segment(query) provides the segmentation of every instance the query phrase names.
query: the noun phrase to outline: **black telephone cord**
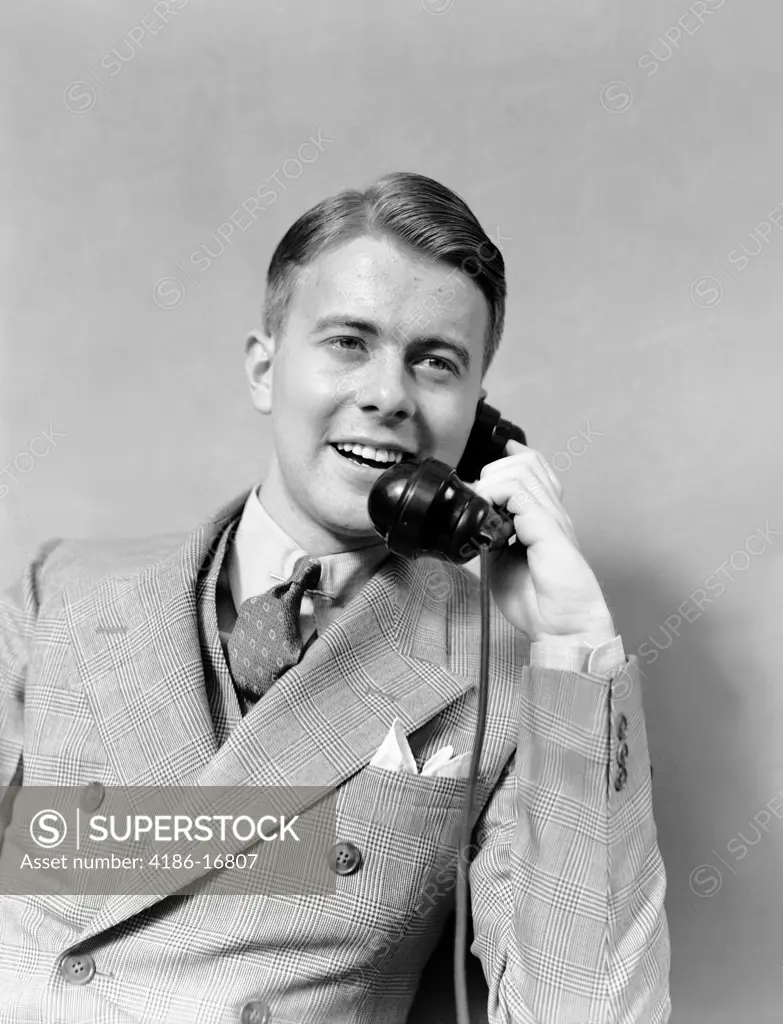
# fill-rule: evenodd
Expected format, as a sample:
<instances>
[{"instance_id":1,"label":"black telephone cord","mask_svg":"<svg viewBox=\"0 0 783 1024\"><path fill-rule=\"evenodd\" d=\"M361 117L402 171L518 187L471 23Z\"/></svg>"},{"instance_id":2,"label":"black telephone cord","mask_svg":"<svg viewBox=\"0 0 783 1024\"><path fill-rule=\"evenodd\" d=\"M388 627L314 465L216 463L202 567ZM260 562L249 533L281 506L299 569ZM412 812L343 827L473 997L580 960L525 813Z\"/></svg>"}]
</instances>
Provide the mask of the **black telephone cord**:
<instances>
[{"instance_id":1,"label":"black telephone cord","mask_svg":"<svg viewBox=\"0 0 783 1024\"><path fill-rule=\"evenodd\" d=\"M458 1024L470 1024L465 972L468 914L468 860L467 853L470 843L478 768L485 729L488 698L488 674L490 627L489 546L483 544L480 550L480 597L481 629L479 697L475 732L460 832L457 871L455 938L454 953L454 975L455 995Z\"/></svg>"}]
</instances>

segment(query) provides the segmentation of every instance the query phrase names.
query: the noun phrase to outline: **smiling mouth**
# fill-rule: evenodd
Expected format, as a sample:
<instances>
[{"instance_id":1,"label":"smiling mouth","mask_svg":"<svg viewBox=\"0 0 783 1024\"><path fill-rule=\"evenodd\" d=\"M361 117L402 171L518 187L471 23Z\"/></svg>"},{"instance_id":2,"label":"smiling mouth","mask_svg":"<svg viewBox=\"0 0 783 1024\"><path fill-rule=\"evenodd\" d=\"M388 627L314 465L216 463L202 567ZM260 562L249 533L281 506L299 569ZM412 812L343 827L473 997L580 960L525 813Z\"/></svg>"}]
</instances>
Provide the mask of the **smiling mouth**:
<instances>
[{"instance_id":1,"label":"smiling mouth","mask_svg":"<svg viewBox=\"0 0 783 1024\"><path fill-rule=\"evenodd\" d=\"M340 449L335 443L331 443L331 446L338 455L358 465L374 469L385 470L398 464L398 462L412 459L414 457L407 453L403 453L402 458L397 460L383 461L365 457L354 452Z\"/></svg>"}]
</instances>

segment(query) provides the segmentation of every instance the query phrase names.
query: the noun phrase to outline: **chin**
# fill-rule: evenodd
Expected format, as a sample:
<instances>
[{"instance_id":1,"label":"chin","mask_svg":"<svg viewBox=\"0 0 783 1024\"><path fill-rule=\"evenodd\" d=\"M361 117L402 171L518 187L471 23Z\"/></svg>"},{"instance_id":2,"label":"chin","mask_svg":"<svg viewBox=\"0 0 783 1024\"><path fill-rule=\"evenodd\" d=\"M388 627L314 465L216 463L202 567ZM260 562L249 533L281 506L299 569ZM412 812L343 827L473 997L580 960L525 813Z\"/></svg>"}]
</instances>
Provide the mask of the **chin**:
<instances>
[{"instance_id":1,"label":"chin","mask_svg":"<svg viewBox=\"0 0 783 1024\"><path fill-rule=\"evenodd\" d=\"M363 508L348 504L341 508L330 501L320 508L312 507L309 514L324 529L335 535L358 537L370 535L378 536L374 529L365 504Z\"/></svg>"},{"instance_id":2,"label":"chin","mask_svg":"<svg viewBox=\"0 0 783 1024\"><path fill-rule=\"evenodd\" d=\"M333 531L346 536L357 538L372 536L378 537L367 512L363 515L347 515L341 518L332 527Z\"/></svg>"}]
</instances>

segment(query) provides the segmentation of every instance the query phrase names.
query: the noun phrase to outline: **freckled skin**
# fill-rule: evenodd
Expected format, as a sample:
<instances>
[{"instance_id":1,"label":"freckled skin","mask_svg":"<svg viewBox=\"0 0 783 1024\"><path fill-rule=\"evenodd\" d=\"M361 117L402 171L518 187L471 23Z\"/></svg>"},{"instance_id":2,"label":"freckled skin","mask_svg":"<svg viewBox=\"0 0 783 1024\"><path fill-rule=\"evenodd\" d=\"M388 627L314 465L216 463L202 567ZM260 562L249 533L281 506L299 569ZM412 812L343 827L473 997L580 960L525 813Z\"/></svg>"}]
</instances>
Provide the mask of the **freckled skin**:
<instances>
[{"instance_id":1,"label":"freckled skin","mask_svg":"<svg viewBox=\"0 0 783 1024\"><path fill-rule=\"evenodd\" d=\"M246 369L254 407L271 418L275 451L260 496L272 516L308 551L322 554L361 547L379 541L367 513L367 496L375 478L357 473L327 442L358 436L384 439L393 445L456 465L465 446L480 393L483 355L489 315L486 299L471 278L445 264L428 262L384 239L363 236L324 254L305 269L292 299L283 334L273 339L256 332L247 341ZM314 333L317 319L339 313L378 324L380 336L341 324ZM470 369L465 369L455 352L439 343L412 349L416 337L439 335L465 346L470 356ZM345 384L352 386L352 398L346 400Z\"/></svg>"}]
</instances>

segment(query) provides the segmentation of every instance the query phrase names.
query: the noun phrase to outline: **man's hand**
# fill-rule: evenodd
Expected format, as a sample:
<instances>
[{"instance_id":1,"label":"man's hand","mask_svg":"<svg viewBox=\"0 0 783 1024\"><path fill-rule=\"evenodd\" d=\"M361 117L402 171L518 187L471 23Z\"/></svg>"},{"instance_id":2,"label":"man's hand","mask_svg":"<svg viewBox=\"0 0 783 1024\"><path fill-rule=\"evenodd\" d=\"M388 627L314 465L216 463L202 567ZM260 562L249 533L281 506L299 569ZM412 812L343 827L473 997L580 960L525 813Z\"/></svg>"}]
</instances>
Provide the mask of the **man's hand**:
<instances>
[{"instance_id":1,"label":"man's hand","mask_svg":"<svg viewBox=\"0 0 783 1024\"><path fill-rule=\"evenodd\" d=\"M506 457L484 466L478 481L470 485L479 495L513 512L517 541L491 554L490 586L493 597L504 617L515 627L535 641L547 636L585 640L595 646L616 636L609 610L596 577L580 552L572 523L561 502L563 489L554 472L538 452L511 439L506 446Z\"/></svg>"}]
</instances>

